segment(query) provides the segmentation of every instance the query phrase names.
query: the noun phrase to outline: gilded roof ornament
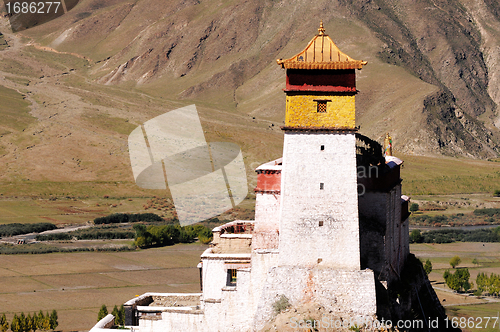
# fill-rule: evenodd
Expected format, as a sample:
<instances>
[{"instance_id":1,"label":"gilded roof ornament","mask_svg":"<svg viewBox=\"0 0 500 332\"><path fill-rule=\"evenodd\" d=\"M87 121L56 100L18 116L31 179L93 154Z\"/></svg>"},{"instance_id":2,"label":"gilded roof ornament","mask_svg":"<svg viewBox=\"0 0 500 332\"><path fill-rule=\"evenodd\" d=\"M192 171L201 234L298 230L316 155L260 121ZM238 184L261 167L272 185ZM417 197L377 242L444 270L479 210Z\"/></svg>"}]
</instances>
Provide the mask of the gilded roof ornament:
<instances>
[{"instance_id":1,"label":"gilded roof ornament","mask_svg":"<svg viewBox=\"0 0 500 332\"><path fill-rule=\"evenodd\" d=\"M325 30L323 26L323 22L321 19L320 24L320 28L318 28L318 35L324 35Z\"/></svg>"},{"instance_id":2,"label":"gilded roof ornament","mask_svg":"<svg viewBox=\"0 0 500 332\"><path fill-rule=\"evenodd\" d=\"M362 66L367 64L367 61L354 60L339 49L332 40L325 32L322 20L318 29L318 33L309 43L303 51L288 59L278 59L276 63L287 69L336 69L340 70L345 69L362 69Z\"/></svg>"}]
</instances>

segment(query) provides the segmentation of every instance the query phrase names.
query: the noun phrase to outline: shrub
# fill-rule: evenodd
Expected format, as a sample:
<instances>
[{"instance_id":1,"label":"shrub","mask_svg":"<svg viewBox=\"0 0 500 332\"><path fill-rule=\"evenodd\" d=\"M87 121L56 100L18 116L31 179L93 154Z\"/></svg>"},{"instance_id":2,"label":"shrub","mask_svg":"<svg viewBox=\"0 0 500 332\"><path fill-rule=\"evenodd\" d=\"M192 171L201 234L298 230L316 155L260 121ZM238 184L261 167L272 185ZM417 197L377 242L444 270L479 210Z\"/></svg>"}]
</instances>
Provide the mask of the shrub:
<instances>
[{"instance_id":1,"label":"shrub","mask_svg":"<svg viewBox=\"0 0 500 332\"><path fill-rule=\"evenodd\" d=\"M500 190L495 190L494 195L494 197L500 197Z\"/></svg>"},{"instance_id":2,"label":"shrub","mask_svg":"<svg viewBox=\"0 0 500 332\"><path fill-rule=\"evenodd\" d=\"M424 266L424 270L427 276L428 275L429 275L432 270L432 264L430 260L428 259L427 259Z\"/></svg>"},{"instance_id":3,"label":"shrub","mask_svg":"<svg viewBox=\"0 0 500 332\"><path fill-rule=\"evenodd\" d=\"M285 295L280 295L280 297L274 302L273 307L274 311L276 315L287 309L291 306L288 299Z\"/></svg>"},{"instance_id":4,"label":"shrub","mask_svg":"<svg viewBox=\"0 0 500 332\"><path fill-rule=\"evenodd\" d=\"M474 214L477 215L482 215L490 217L492 217L496 215L500 215L500 208L484 208L482 209L478 209L474 210Z\"/></svg>"},{"instance_id":5,"label":"shrub","mask_svg":"<svg viewBox=\"0 0 500 332\"><path fill-rule=\"evenodd\" d=\"M450 265L454 268L459 265L461 261L460 257L456 255L457 256L455 256L451 259L449 263L450 263Z\"/></svg>"},{"instance_id":6,"label":"shrub","mask_svg":"<svg viewBox=\"0 0 500 332\"><path fill-rule=\"evenodd\" d=\"M417 229L413 230L412 231L410 234L410 242L413 243L421 243L423 240L423 238L421 234L421 231Z\"/></svg>"},{"instance_id":7,"label":"shrub","mask_svg":"<svg viewBox=\"0 0 500 332\"><path fill-rule=\"evenodd\" d=\"M415 212L419 210L419 205L416 203L412 203L410 207L410 211L413 212Z\"/></svg>"}]
</instances>

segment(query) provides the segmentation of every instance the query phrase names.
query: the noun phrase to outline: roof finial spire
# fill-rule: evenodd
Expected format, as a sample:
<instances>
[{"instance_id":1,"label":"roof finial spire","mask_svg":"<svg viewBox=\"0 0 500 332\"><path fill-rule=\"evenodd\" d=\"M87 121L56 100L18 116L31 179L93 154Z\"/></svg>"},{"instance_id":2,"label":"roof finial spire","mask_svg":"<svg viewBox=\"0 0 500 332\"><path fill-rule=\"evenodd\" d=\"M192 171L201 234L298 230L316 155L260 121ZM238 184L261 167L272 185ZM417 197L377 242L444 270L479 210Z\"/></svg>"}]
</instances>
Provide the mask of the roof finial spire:
<instances>
[{"instance_id":1,"label":"roof finial spire","mask_svg":"<svg viewBox=\"0 0 500 332\"><path fill-rule=\"evenodd\" d=\"M321 19L320 24L320 28L318 28L318 35L324 35L325 30L323 26L323 22Z\"/></svg>"}]
</instances>

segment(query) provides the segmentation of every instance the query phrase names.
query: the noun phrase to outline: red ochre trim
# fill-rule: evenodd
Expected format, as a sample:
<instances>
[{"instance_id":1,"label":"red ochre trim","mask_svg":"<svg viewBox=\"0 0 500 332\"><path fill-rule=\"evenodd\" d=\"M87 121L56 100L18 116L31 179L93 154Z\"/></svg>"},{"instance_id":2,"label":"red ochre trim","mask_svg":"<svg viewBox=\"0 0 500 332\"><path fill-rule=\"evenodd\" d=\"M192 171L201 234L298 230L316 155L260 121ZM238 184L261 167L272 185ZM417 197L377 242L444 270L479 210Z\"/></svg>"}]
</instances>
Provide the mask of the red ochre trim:
<instances>
[{"instance_id":1,"label":"red ochre trim","mask_svg":"<svg viewBox=\"0 0 500 332\"><path fill-rule=\"evenodd\" d=\"M356 87L334 86L323 86L303 85L301 86L297 85L290 85L283 91L287 92L296 91L314 91L335 92L357 92Z\"/></svg>"},{"instance_id":2,"label":"red ochre trim","mask_svg":"<svg viewBox=\"0 0 500 332\"><path fill-rule=\"evenodd\" d=\"M333 132L354 133L358 131L358 128L335 127L292 127L282 126L281 129L285 131L320 131Z\"/></svg>"}]
</instances>

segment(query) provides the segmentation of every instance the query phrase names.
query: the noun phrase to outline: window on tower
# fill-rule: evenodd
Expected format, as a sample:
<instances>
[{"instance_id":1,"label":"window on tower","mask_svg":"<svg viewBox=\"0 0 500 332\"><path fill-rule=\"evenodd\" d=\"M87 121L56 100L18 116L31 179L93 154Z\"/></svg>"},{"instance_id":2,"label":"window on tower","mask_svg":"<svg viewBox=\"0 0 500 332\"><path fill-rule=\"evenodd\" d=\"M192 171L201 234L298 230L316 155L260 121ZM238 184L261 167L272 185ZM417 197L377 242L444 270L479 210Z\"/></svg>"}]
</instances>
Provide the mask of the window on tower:
<instances>
[{"instance_id":1,"label":"window on tower","mask_svg":"<svg viewBox=\"0 0 500 332\"><path fill-rule=\"evenodd\" d=\"M320 190L323 190L324 188L324 183L320 183Z\"/></svg>"},{"instance_id":2,"label":"window on tower","mask_svg":"<svg viewBox=\"0 0 500 332\"><path fill-rule=\"evenodd\" d=\"M320 113L326 113L327 109L327 101L317 101L317 112Z\"/></svg>"},{"instance_id":3,"label":"window on tower","mask_svg":"<svg viewBox=\"0 0 500 332\"><path fill-rule=\"evenodd\" d=\"M237 270L235 269L228 269L227 272L227 279L226 286L236 286L237 276Z\"/></svg>"}]
</instances>

